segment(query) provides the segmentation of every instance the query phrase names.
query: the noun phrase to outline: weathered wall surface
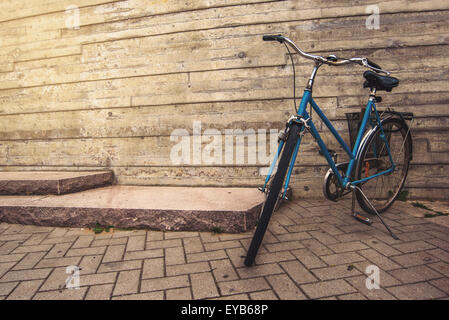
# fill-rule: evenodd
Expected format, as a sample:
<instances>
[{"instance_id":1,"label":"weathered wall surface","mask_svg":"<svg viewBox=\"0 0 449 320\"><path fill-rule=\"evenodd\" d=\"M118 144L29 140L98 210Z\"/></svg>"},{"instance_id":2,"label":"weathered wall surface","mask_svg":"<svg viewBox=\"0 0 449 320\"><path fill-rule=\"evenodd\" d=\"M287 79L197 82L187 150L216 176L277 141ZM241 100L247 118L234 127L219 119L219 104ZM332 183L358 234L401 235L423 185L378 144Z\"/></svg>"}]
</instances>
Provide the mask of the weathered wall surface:
<instances>
[{"instance_id":1,"label":"weathered wall surface","mask_svg":"<svg viewBox=\"0 0 449 320\"><path fill-rule=\"evenodd\" d=\"M400 86L391 93L383 95L382 107L391 106L400 111L413 111L416 116L414 131L415 152L407 186L413 197L447 198L449 187L449 62L449 2L437 0L419 1L294 0L284 1L249 0L119 0L35 0L25 1L3 0L0 4L0 170L96 170L112 168L121 184L220 186L259 186L263 180L261 173L266 164L259 161L225 162L224 145L221 163L195 163L192 149L190 162L180 165L173 163L170 154L177 143L169 138L175 129L186 129L191 135L195 123L201 122L201 131L213 129L212 135L231 129L282 129L285 121L292 112L292 68L284 47L276 43L260 41L264 33L286 34L307 52L323 54L335 53L341 57L368 56L401 80ZM316 100L346 138L345 112L358 111L367 99L367 90L362 88L362 68L353 66L339 68L323 67L317 77L314 93ZM327 168L309 136L301 152L293 179L296 194L321 196L321 183ZM301 90L312 67L310 61L295 56L298 86ZM380 29L367 29L368 5L377 5L380 10ZM65 11L72 4L79 8L80 28L73 28L77 10ZM203 148L213 138L203 137ZM332 144L327 134L323 132L324 138ZM191 150L194 138L188 138Z\"/></svg>"}]
</instances>

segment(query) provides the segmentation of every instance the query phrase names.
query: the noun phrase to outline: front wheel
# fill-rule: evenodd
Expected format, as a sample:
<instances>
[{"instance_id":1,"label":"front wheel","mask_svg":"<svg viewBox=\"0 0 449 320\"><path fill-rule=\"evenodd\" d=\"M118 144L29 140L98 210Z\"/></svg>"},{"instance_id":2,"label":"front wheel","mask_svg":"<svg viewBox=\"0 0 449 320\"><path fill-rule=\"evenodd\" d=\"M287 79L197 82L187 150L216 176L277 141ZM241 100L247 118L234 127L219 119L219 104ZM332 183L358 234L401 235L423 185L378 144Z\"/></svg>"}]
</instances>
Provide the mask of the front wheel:
<instances>
[{"instance_id":1,"label":"front wheel","mask_svg":"<svg viewBox=\"0 0 449 320\"><path fill-rule=\"evenodd\" d=\"M268 195L262 209L260 217L250 245L244 262L245 266L252 266L253 264L259 248L261 244L275 206L278 201L279 194L281 190L292 155L299 138L299 134L301 130L300 126L296 124L292 124L290 128L288 137L280 158L278 167L268 192Z\"/></svg>"},{"instance_id":2,"label":"front wheel","mask_svg":"<svg viewBox=\"0 0 449 320\"><path fill-rule=\"evenodd\" d=\"M398 197L404 185L407 175L412 154L412 141L408 126L401 119L392 117L382 121L383 134L380 126L377 126L370 134L367 139L359 156L355 173L356 180L360 180L382 172L392 168L392 164L390 158L390 153L395 166L394 170L389 173L383 174L359 184L359 187L379 213L386 211ZM361 208L368 213L375 214L375 212L360 192L356 192L357 200Z\"/></svg>"}]
</instances>

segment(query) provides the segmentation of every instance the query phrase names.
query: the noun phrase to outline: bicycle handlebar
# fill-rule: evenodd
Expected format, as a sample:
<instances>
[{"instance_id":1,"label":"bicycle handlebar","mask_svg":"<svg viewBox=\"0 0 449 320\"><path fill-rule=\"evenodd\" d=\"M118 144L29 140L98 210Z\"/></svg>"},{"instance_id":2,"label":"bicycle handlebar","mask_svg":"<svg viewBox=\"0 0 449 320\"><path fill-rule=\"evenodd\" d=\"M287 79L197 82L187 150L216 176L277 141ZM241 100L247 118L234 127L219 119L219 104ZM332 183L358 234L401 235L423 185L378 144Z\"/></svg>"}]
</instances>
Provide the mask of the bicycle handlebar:
<instances>
[{"instance_id":1,"label":"bicycle handlebar","mask_svg":"<svg viewBox=\"0 0 449 320\"><path fill-rule=\"evenodd\" d=\"M390 72L384 70L377 64L364 57L339 60L339 58L335 55L330 55L329 57L325 58L321 56L309 54L301 50L293 41L288 38L281 35L264 35L263 38L264 41L277 41L281 43L287 43L298 53L302 56L309 59L313 60L317 62L329 65L338 66L347 64L351 63L355 63L370 69L378 73L382 73L390 75Z\"/></svg>"}]
</instances>

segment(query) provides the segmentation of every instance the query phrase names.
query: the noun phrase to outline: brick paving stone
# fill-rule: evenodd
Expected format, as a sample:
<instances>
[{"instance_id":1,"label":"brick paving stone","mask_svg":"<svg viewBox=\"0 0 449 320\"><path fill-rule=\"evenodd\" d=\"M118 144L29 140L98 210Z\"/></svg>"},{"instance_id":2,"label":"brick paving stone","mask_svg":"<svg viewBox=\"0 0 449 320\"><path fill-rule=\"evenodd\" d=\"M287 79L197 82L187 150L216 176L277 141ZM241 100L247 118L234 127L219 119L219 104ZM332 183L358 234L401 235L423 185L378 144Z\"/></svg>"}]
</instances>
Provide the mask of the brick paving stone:
<instances>
[{"instance_id":1,"label":"brick paving stone","mask_svg":"<svg viewBox=\"0 0 449 320\"><path fill-rule=\"evenodd\" d=\"M73 245L72 248L86 248L90 246L94 239L94 236L90 235L85 235L87 236L79 236L78 238Z\"/></svg>"},{"instance_id":2,"label":"brick paving stone","mask_svg":"<svg viewBox=\"0 0 449 320\"><path fill-rule=\"evenodd\" d=\"M14 253L21 253L40 252L45 252L49 251L52 247L52 245L31 245L29 246L20 246L16 248L13 252Z\"/></svg>"},{"instance_id":3,"label":"brick paving stone","mask_svg":"<svg viewBox=\"0 0 449 320\"><path fill-rule=\"evenodd\" d=\"M449 263L449 252L445 251L441 249L433 249L435 250L430 250L424 253L425 254L429 254L433 257L437 258L438 259L446 262Z\"/></svg>"},{"instance_id":4,"label":"brick paving stone","mask_svg":"<svg viewBox=\"0 0 449 320\"><path fill-rule=\"evenodd\" d=\"M100 255L96 255L92 256L83 256L79 264L82 274L86 274L95 273L97 270L101 262L102 256Z\"/></svg>"},{"instance_id":5,"label":"brick paving stone","mask_svg":"<svg viewBox=\"0 0 449 320\"><path fill-rule=\"evenodd\" d=\"M382 269L379 268L380 287L385 287L399 285L402 283L397 279L395 278L386 271ZM364 262L359 262L351 264L352 265L363 274L365 274L365 279L372 274L371 268L373 264L369 261L362 261ZM370 269L366 268L370 267Z\"/></svg>"},{"instance_id":6,"label":"brick paving stone","mask_svg":"<svg viewBox=\"0 0 449 320\"><path fill-rule=\"evenodd\" d=\"M222 296L218 298L214 298L213 300L228 300L232 301L243 300L249 300L248 294L235 294L237 295Z\"/></svg>"},{"instance_id":7,"label":"brick paving stone","mask_svg":"<svg viewBox=\"0 0 449 320\"><path fill-rule=\"evenodd\" d=\"M108 246L102 260L103 263L117 261L121 261L123 257L125 251L126 245L122 244L123 245L112 245Z\"/></svg>"},{"instance_id":8,"label":"brick paving stone","mask_svg":"<svg viewBox=\"0 0 449 320\"><path fill-rule=\"evenodd\" d=\"M167 266L166 269L167 276L172 276L185 274L189 274L202 272L211 271L211 269L208 263L206 262L196 262L194 263L184 264Z\"/></svg>"},{"instance_id":9,"label":"brick paving stone","mask_svg":"<svg viewBox=\"0 0 449 320\"><path fill-rule=\"evenodd\" d=\"M267 276L266 278L279 298L283 300L301 300L306 299L306 297L292 280L288 276L284 274L276 275Z\"/></svg>"},{"instance_id":10,"label":"brick paving stone","mask_svg":"<svg viewBox=\"0 0 449 320\"><path fill-rule=\"evenodd\" d=\"M52 238L48 237L40 244L62 244L67 243L71 245L78 239L78 236L65 236L61 237L54 237Z\"/></svg>"},{"instance_id":11,"label":"brick paving stone","mask_svg":"<svg viewBox=\"0 0 449 320\"><path fill-rule=\"evenodd\" d=\"M79 262L81 261L81 257L68 257L66 258L60 258L42 259L36 266L36 268L61 267L66 267L72 265L79 266Z\"/></svg>"},{"instance_id":12,"label":"brick paving stone","mask_svg":"<svg viewBox=\"0 0 449 320\"><path fill-rule=\"evenodd\" d=\"M223 250L218 250L216 251L210 251L202 253L197 253L187 254L187 262L189 263L194 262L205 261L221 259L226 258L226 252Z\"/></svg>"},{"instance_id":13,"label":"brick paving stone","mask_svg":"<svg viewBox=\"0 0 449 320\"><path fill-rule=\"evenodd\" d=\"M95 247L74 249L74 248L69 249L66 255L67 257L78 256L95 255L104 254L106 250L107 247L106 246L102 247Z\"/></svg>"},{"instance_id":14,"label":"brick paving stone","mask_svg":"<svg viewBox=\"0 0 449 320\"><path fill-rule=\"evenodd\" d=\"M249 294L251 300L280 300L272 290L264 290L266 291L254 292Z\"/></svg>"},{"instance_id":15,"label":"brick paving stone","mask_svg":"<svg viewBox=\"0 0 449 320\"><path fill-rule=\"evenodd\" d=\"M212 267L213 274L217 282L235 280L239 278L230 260L228 259L222 259L224 260L220 260L210 261L211 269Z\"/></svg>"},{"instance_id":16,"label":"brick paving stone","mask_svg":"<svg viewBox=\"0 0 449 320\"><path fill-rule=\"evenodd\" d=\"M307 268L312 269L310 268L315 268L324 267L328 265L317 256L314 253L307 249L298 249L300 250L296 250L292 251L293 255Z\"/></svg>"},{"instance_id":17,"label":"brick paving stone","mask_svg":"<svg viewBox=\"0 0 449 320\"><path fill-rule=\"evenodd\" d=\"M56 258L63 257L69 249L71 247L72 243L68 242L69 243L59 243L55 244L51 250L46 253L45 258Z\"/></svg>"},{"instance_id":18,"label":"brick paving stone","mask_svg":"<svg viewBox=\"0 0 449 320\"><path fill-rule=\"evenodd\" d=\"M165 232L164 234L164 238L168 240L169 239L174 239L185 238L196 237L200 236L198 232L192 232L188 231L188 232L177 231L175 232Z\"/></svg>"},{"instance_id":19,"label":"brick paving stone","mask_svg":"<svg viewBox=\"0 0 449 320\"><path fill-rule=\"evenodd\" d=\"M371 288L373 289L368 289L366 284L367 278L366 276L361 276L344 279L353 286L358 292L362 294L370 300L395 300L396 298L384 289L384 282L383 280L384 278L381 273L380 280L379 289Z\"/></svg>"},{"instance_id":20,"label":"brick paving stone","mask_svg":"<svg viewBox=\"0 0 449 320\"><path fill-rule=\"evenodd\" d=\"M200 235L201 240L203 243L216 242L220 241L220 240L217 234L215 234L207 232L202 232L198 235Z\"/></svg>"},{"instance_id":21,"label":"brick paving stone","mask_svg":"<svg viewBox=\"0 0 449 320\"><path fill-rule=\"evenodd\" d=\"M140 235L142 236L136 236L130 237L128 238L128 242L126 247L126 251L140 251L145 249L146 237L145 235Z\"/></svg>"},{"instance_id":22,"label":"brick paving stone","mask_svg":"<svg viewBox=\"0 0 449 320\"><path fill-rule=\"evenodd\" d=\"M29 252L31 253L27 253L25 257L17 264L16 264L12 270L19 270L32 269L46 254L46 252Z\"/></svg>"},{"instance_id":23,"label":"brick paving stone","mask_svg":"<svg viewBox=\"0 0 449 320\"><path fill-rule=\"evenodd\" d=\"M45 280L33 280L29 281L22 281L7 298L9 300L30 300L37 291L43 282Z\"/></svg>"},{"instance_id":24,"label":"brick paving stone","mask_svg":"<svg viewBox=\"0 0 449 320\"><path fill-rule=\"evenodd\" d=\"M375 238L368 238L370 239L365 239L361 241L366 244L373 249L374 249L378 252L379 252L385 256L399 255L402 253L383 242Z\"/></svg>"},{"instance_id":25,"label":"brick paving stone","mask_svg":"<svg viewBox=\"0 0 449 320\"><path fill-rule=\"evenodd\" d=\"M162 249L152 249L150 250L126 252L125 253L123 261L124 260L139 260L152 258L163 257L164 255L164 250Z\"/></svg>"},{"instance_id":26,"label":"brick paving stone","mask_svg":"<svg viewBox=\"0 0 449 320\"><path fill-rule=\"evenodd\" d=\"M255 278L240 280L229 281L223 282L219 282L218 285L222 294L227 295L243 293L247 293L255 291L259 291L269 289L271 289L268 283L263 277L258 277L260 278Z\"/></svg>"},{"instance_id":27,"label":"brick paving stone","mask_svg":"<svg viewBox=\"0 0 449 320\"><path fill-rule=\"evenodd\" d=\"M209 232L165 232L138 230L118 231L95 235L88 229L42 227L0 224L0 299L20 297L24 299L210 299L344 299L382 299L411 298L447 299L449 294L449 229L420 218L408 218L403 209L387 212L385 217L398 233L400 240L393 240L380 224L370 227L355 223L347 214L351 202L329 206L327 202L304 202L308 209L296 203L289 203L274 215L257 257L255 266L248 268L242 264L254 230L239 234L216 234ZM81 290L69 290L64 287L68 276L65 269L69 265L79 265ZM380 268L380 289L366 289L367 266L375 264Z\"/></svg>"},{"instance_id":28,"label":"brick paving stone","mask_svg":"<svg viewBox=\"0 0 449 320\"><path fill-rule=\"evenodd\" d=\"M30 237L24 242L23 241L22 246L30 246L37 245L41 244L43 240L47 237L47 234L45 233L37 233L39 234L34 234Z\"/></svg>"},{"instance_id":29,"label":"brick paving stone","mask_svg":"<svg viewBox=\"0 0 449 320\"><path fill-rule=\"evenodd\" d=\"M355 251L368 248L368 246L359 241L353 241L349 242L333 244L328 245L329 248L336 253L340 253L344 252Z\"/></svg>"},{"instance_id":30,"label":"brick paving stone","mask_svg":"<svg viewBox=\"0 0 449 320\"><path fill-rule=\"evenodd\" d=\"M365 258L355 252L343 252L345 253L334 254L322 256L320 258L326 263L331 266L339 265L342 264L346 264L355 262L359 262L365 260Z\"/></svg>"},{"instance_id":31,"label":"brick paving stone","mask_svg":"<svg viewBox=\"0 0 449 320\"><path fill-rule=\"evenodd\" d=\"M186 263L183 247L172 247L174 248L169 248L165 249L165 263L167 266L170 265L182 264Z\"/></svg>"},{"instance_id":32,"label":"brick paving stone","mask_svg":"<svg viewBox=\"0 0 449 320\"><path fill-rule=\"evenodd\" d=\"M423 251L419 251L421 252L418 252L406 254L391 257L392 260L404 267L409 267L426 264L432 263L440 261L440 260L433 255L431 255Z\"/></svg>"},{"instance_id":33,"label":"brick paving stone","mask_svg":"<svg viewBox=\"0 0 449 320\"><path fill-rule=\"evenodd\" d=\"M234 248L242 246L241 245L241 243L237 240L228 240L230 241L225 241L206 243L205 242L204 247L206 251L212 251L222 249Z\"/></svg>"},{"instance_id":34,"label":"brick paving stone","mask_svg":"<svg viewBox=\"0 0 449 320\"><path fill-rule=\"evenodd\" d=\"M205 272L192 274L190 276L191 285L194 299L202 299L207 298L218 297L219 295L217 288L215 284L214 278L211 272Z\"/></svg>"},{"instance_id":35,"label":"brick paving stone","mask_svg":"<svg viewBox=\"0 0 449 320\"><path fill-rule=\"evenodd\" d=\"M186 287L191 286L187 275L181 275L179 276L167 277L154 279L150 279L142 280L141 285L141 292L165 290L176 288Z\"/></svg>"},{"instance_id":36,"label":"brick paving stone","mask_svg":"<svg viewBox=\"0 0 449 320\"><path fill-rule=\"evenodd\" d=\"M315 254L319 256L324 255L328 255L333 253L333 251L328 248L328 247L324 245L319 241L315 239L305 239L307 240L302 240L302 242L306 248L313 252Z\"/></svg>"},{"instance_id":37,"label":"brick paving stone","mask_svg":"<svg viewBox=\"0 0 449 320\"><path fill-rule=\"evenodd\" d=\"M404 300L424 300L440 298L447 296L444 292L436 288L430 284L425 282L421 282L419 283L411 284L400 286L387 288L388 291L399 299Z\"/></svg>"},{"instance_id":38,"label":"brick paving stone","mask_svg":"<svg viewBox=\"0 0 449 320\"><path fill-rule=\"evenodd\" d=\"M51 232L49 233L47 238L64 238L64 236L68 231L67 229L63 228L56 228Z\"/></svg>"},{"instance_id":39,"label":"brick paving stone","mask_svg":"<svg viewBox=\"0 0 449 320\"><path fill-rule=\"evenodd\" d=\"M336 298L339 300L367 300L367 298L361 294L359 293L353 293L351 294L341 295Z\"/></svg>"},{"instance_id":40,"label":"brick paving stone","mask_svg":"<svg viewBox=\"0 0 449 320\"><path fill-rule=\"evenodd\" d=\"M441 278L443 275L439 273L424 265L420 266L416 266L408 268L389 271L392 276L399 280L403 283L413 283L422 281L426 281L434 279Z\"/></svg>"},{"instance_id":41,"label":"brick paving stone","mask_svg":"<svg viewBox=\"0 0 449 320\"><path fill-rule=\"evenodd\" d=\"M448 251L449 251L449 242L440 239L434 238L433 239L429 239L425 241L428 243L430 243L443 250Z\"/></svg>"},{"instance_id":42,"label":"brick paving stone","mask_svg":"<svg viewBox=\"0 0 449 320\"><path fill-rule=\"evenodd\" d=\"M20 241L28 239L31 235L27 234L7 234L5 235L0 235L0 241L4 241L9 242L7 241L12 241L17 240L15 241Z\"/></svg>"},{"instance_id":43,"label":"brick paving stone","mask_svg":"<svg viewBox=\"0 0 449 320\"><path fill-rule=\"evenodd\" d=\"M141 271L139 270L132 270L130 271L121 271L119 274L113 293L113 295L118 295L133 294L138 292L138 289L140 281L140 275Z\"/></svg>"},{"instance_id":44,"label":"brick paving stone","mask_svg":"<svg viewBox=\"0 0 449 320\"><path fill-rule=\"evenodd\" d=\"M424 241L420 240L421 241L417 241L409 242L401 244L393 245L394 248L404 253L408 253L413 252L426 250L435 248L435 246Z\"/></svg>"},{"instance_id":45,"label":"brick paving stone","mask_svg":"<svg viewBox=\"0 0 449 320\"><path fill-rule=\"evenodd\" d=\"M295 283L300 284L308 283L317 281L317 278L298 261L294 260L296 261L289 261L281 262L280 264L283 270L292 278Z\"/></svg>"},{"instance_id":46,"label":"brick paving stone","mask_svg":"<svg viewBox=\"0 0 449 320\"><path fill-rule=\"evenodd\" d=\"M268 227L268 230L275 235L285 234L288 233L288 232L285 227L280 224L276 221L270 221L270 223Z\"/></svg>"},{"instance_id":47,"label":"brick paving stone","mask_svg":"<svg viewBox=\"0 0 449 320\"><path fill-rule=\"evenodd\" d=\"M279 235L277 237L278 240L282 242L286 241L301 240L310 239L311 237L311 235L307 232L291 232L291 233Z\"/></svg>"},{"instance_id":48,"label":"brick paving stone","mask_svg":"<svg viewBox=\"0 0 449 320\"><path fill-rule=\"evenodd\" d=\"M155 249L162 248L177 247L182 246L182 242L181 239L172 239L168 240L161 240L146 242L146 249Z\"/></svg>"},{"instance_id":49,"label":"brick paving stone","mask_svg":"<svg viewBox=\"0 0 449 320\"><path fill-rule=\"evenodd\" d=\"M89 287L85 300L108 300L110 299L112 295L112 291L114 287L114 284L107 284L103 285L97 285Z\"/></svg>"},{"instance_id":50,"label":"brick paving stone","mask_svg":"<svg viewBox=\"0 0 449 320\"><path fill-rule=\"evenodd\" d=\"M18 284L18 282L8 282L6 283L0 283L0 296L5 296L9 295Z\"/></svg>"},{"instance_id":51,"label":"brick paving stone","mask_svg":"<svg viewBox=\"0 0 449 320\"><path fill-rule=\"evenodd\" d=\"M163 290L158 292L150 292L138 294L125 295L121 296L114 297L111 299L116 300L163 300L164 298L164 294Z\"/></svg>"},{"instance_id":52,"label":"brick paving stone","mask_svg":"<svg viewBox=\"0 0 449 320\"><path fill-rule=\"evenodd\" d=\"M353 293L357 291L352 286L342 279L337 280L332 280L309 284L305 284L300 286L301 288L309 298L314 299L331 296L346 294Z\"/></svg>"},{"instance_id":53,"label":"brick paving stone","mask_svg":"<svg viewBox=\"0 0 449 320\"><path fill-rule=\"evenodd\" d=\"M120 271L136 269L140 269L142 266L142 261L140 260L130 260L128 261L114 262L102 263L99 268L98 271L99 273L116 271Z\"/></svg>"},{"instance_id":54,"label":"brick paving stone","mask_svg":"<svg viewBox=\"0 0 449 320\"><path fill-rule=\"evenodd\" d=\"M0 278L0 282L22 281L28 280L43 279L47 277L51 271L53 269L47 268L43 269L36 269L26 270L14 271L10 271L5 274Z\"/></svg>"},{"instance_id":55,"label":"brick paving stone","mask_svg":"<svg viewBox=\"0 0 449 320\"><path fill-rule=\"evenodd\" d=\"M96 239L91 242L90 247L104 246L121 245L126 245L128 241L128 238L126 237L123 237L119 238L114 238L100 239Z\"/></svg>"},{"instance_id":56,"label":"brick paving stone","mask_svg":"<svg viewBox=\"0 0 449 320\"><path fill-rule=\"evenodd\" d=\"M67 289L55 291L39 292L34 295L33 300L79 300L83 299L87 290L87 287L83 287L79 289Z\"/></svg>"},{"instance_id":57,"label":"brick paving stone","mask_svg":"<svg viewBox=\"0 0 449 320\"><path fill-rule=\"evenodd\" d=\"M246 267L238 268L236 270L239 275L242 279L259 277L268 275L279 274L284 272L282 268L276 263L269 263L271 264L266 264L254 266L250 268Z\"/></svg>"},{"instance_id":58,"label":"brick paving stone","mask_svg":"<svg viewBox=\"0 0 449 320\"><path fill-rule=\"evenodd\" d=\"M296 240L297 241L289 241L271 244L266 244L265 247L270 252L275 252L292 250L297 249L304 248L304 246L301 242Z\"/></svg>"},{"instance_id":59,"label":"brick paving stone","mask_svg":"<svg viewBox=\"0 0 449 320\"><path fill-rule=\"evenodd\" d=\"M439 279L438 279L430 281L430 285L431 284L441 290L448 294L449 294L449 278L441 278Z\"/></svg>"},{"instance_id":60,"label":"brick paving stone","mask_svg":"<svg viewBox=\"0 0 449 320\"><path fill-rule=\"evenodd\" d=\"M192 300L192 296L191 289L189 288L178 288L176 289L170 289L166 291L166 299L169 300Z\"/></svg>"},{"instance_id":61,"label":"brick paving stone","mask_svg":"<svg viewBox=\"0 0 449 320\"><path fill-rule=\"evenodd\" d=\"M449 264L442 262L436 262L438 263L429 264L428 266L432 268L432 269L437 271L447 277L449 277Z\"/></svg>"},{"instance_id":62,"label":"brick paving stone","mask_svg":"<svg viewBox=\"0 0 449 320\"><path fill-rule=\"evenodd\" d=\"M162 258L156 258L154 259L148 259L144 260L143 265L142 279L163 277L164 275L164 259Z\"/></svg>"},{"instance_id":63,"label":"brick paving stone","mask_svg":"<svg viewBox=\"0 0 449 320\"><path fill-rule=\"evenodd\" d=\"M401 267L401 266L389 258L384 256L375 250L371 249L364 249L366 250L362 250L358 251L359 254L376 265L380 268L384 270L388 270L397 269Z\"/></svg>"},{"instance_id":64,"label":"brick paving stone","mask_svg":"<svg viewBox=\"0 0 449 320\"><path fill-rule=\"evenodd\" d=\"M256 264L264 264L268 263L286 261L291 260L295 260L295 257L289 252L291 251L282 251L278 252L268 253L258 254L258 255L255 260Z\"/></svg>"},{"instance_id":65,"label":"brick paving stone","mask_svg":"<svg viewBox=\"0 0 449 320\"><path fill-rule=\"evenodd\" d=\"M147 237L146 241L148 242L162 240L164 239L164 232L158 231L148 231L147 233Z\"/></svg>"},{"instance_id":66,"label":"brick paving stone","mask_svg":"<svg viewBox=\"0 0 449 320\"><path fill-rule=\"evenodd\" d=\"M327 233L327 232L323 230L317 231L311 231L309 232L312 237L317 240L321 242L322 244L326 245L338 243L340 242L333 236Z\"/></svg>"},{"instance_id":67,"label":"brick paving stone","mask_svg":"<svg viewBox=\"0 0 449 320\"><path fill-rule=\"evenodd\" d=\"M362 273L355 268L350 268L349 269L347 265L338 265L340 266L335 266L316 269L313 269L312 272L315 276L321 280L330 280L344 278L359 275Z\"/></svg>"},{"instance_id":68,"label":"brick paving stone","mask_svg":"<svg viewBox=\"0 0 449 320\"><path fill-rule=\"evenodd\" d=\"M246 255L246 253L245 249L241 248L234 248L232 249L226 249L226 253L229 258L234 266L237 267L245 266L244 265L244 259Z\"/></svg>"},{"instance_id":69,"label":"brick paving stone","mask_svg":"<svg viewBox=\"0 0 449 320\"><path fill-rule=\"evenodd\" d=\"M183 241L184 249L186 253L186 254L191 253L195 253L202 252L204 251L204 247L201 241L200 237L193 237L191 238L184 238Z\"/></svg>"}]
</instances>

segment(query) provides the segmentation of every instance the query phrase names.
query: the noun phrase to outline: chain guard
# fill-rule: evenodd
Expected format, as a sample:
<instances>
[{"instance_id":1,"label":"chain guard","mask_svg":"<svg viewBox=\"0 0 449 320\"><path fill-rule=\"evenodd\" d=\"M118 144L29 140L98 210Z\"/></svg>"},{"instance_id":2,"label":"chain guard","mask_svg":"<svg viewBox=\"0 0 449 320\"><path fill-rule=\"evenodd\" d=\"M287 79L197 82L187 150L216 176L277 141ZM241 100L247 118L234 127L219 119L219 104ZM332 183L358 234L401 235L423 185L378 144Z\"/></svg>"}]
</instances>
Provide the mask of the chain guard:
<instances>
[{"instance_id":1,"label":"chain guard","mask_svg":"<svg viewBox=\"0 0 449 320\"><path fill-rule=\"evenodd\" d=\"M324 178L323 185L323 191L325 198L331 201L338 201L338 199L342 197L346 194L344 188L339 185L338 178L334 173L332 169L329 169ZM344 179L348 165L348 163L341 163L335 165Z\"/></svg>"}]
</instances>

